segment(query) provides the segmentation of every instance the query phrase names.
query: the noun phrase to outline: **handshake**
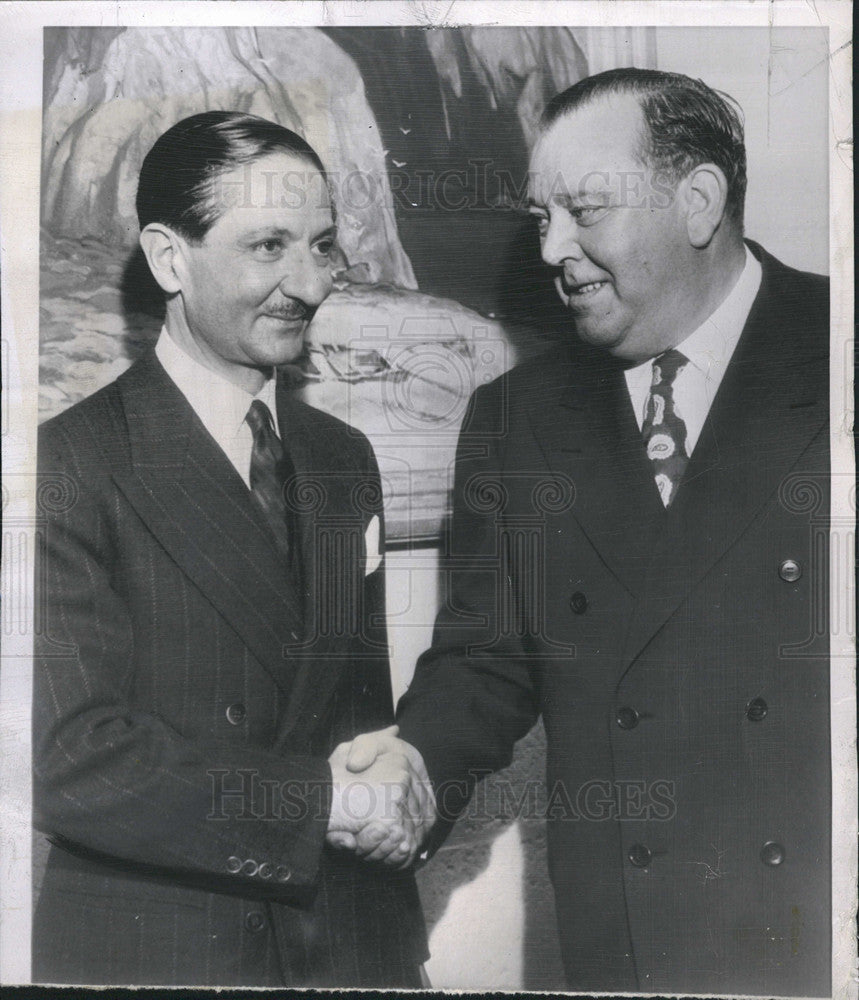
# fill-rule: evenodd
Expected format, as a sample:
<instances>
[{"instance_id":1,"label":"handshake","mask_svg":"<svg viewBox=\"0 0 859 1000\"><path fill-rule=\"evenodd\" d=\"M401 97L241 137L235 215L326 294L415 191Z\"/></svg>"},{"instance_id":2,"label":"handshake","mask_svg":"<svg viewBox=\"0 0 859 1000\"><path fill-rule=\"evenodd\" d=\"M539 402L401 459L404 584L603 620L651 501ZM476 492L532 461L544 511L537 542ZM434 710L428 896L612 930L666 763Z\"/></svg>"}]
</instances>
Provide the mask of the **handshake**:
<instances>
[{"instance_id":1,"label":"handshake","mask_svg":"<svg viewBox=\"0 0 859 1000\"><path fill-rule=\"evenodd\" d=\"M398 738L398 726L392 726L382 730L360 735L350 742L340 744L329 757L333 786L331 809L326 840L332 846L352 851L365 860L382 862L396 868L405 868L411 864L436 819L435 799L421 755L413 746Z\"/></svg>"}]
</instances>

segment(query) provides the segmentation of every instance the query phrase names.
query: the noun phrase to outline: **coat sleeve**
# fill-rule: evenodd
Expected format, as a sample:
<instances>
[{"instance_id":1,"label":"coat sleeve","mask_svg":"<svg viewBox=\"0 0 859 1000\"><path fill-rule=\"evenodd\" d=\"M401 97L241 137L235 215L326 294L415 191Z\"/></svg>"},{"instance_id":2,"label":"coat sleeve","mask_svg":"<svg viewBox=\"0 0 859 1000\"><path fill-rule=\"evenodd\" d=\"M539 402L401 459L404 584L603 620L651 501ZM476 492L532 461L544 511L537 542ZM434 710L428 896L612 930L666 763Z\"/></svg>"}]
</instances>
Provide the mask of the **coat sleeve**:
<instances>
[{"instance_id":1,"label":"coat sleeve","mask_svg":"<svg viewBox=\"0 0 859 1000\"><path fill-rule=\"evenodd\" d=\"M34 799L38 826L53 838L99 859L237 891L288 897L315 884L328 821L331 777L326 757L274 754L265 748L184 737L163 718L135 707L135 633L129 608L114 580L119 545L114 507L119 501L97 448L81 446L81 436L53 423L39 435L39 498L46 521L35 595L42 622L35 648L33 722Z\"/></svg>"},{"instance_id":2,"label":"coat sleeve","mask_svg":"<svg viewBox=\"0 0 859 1000\"><path fill-rule=\"evenodd\" d=\"M447 594L436 621L431 648L419 658L411 684L398 705L399 736L420 749L435 789L441 822L436 842L465 806L478 778L510 764L514 744L537 722L538 698L529 664L527 636L505 619L505 609L515 608L517 581L506 553L503 513L505 490L499 433L504 424L502 382L477 390L470 403L457 448L450 541L442 563Z\"/></svg>"}]
</instances>

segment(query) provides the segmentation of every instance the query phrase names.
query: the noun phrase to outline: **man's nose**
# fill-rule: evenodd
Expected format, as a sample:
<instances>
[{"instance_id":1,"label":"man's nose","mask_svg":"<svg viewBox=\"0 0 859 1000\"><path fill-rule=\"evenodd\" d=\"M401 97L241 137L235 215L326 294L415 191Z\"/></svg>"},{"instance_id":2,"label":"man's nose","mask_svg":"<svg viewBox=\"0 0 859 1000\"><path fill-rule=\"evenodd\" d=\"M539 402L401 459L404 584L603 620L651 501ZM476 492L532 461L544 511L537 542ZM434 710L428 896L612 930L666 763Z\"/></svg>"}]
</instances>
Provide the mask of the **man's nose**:
<instances>
[{"instance_id":1,"label":"man's nose","mask_svg":"<svg viewBox=\"0 0 859 1000\"><path fill-rule=\"evenodd\" d=\"M333 286L333 282L330 265L320 256L309 247L297 248L285 262L285 270L279 286L284 295L301 300L307 305L313 308L318 307L329 295Z\"/></svg>"},{"instance_id":2,"label":"man's nose","mask_svg":"<svg viewBox=\"0 0 859 1000\"><path fill-rule=\"evenodd\" d=\"M578 227L573 219L555 216L549 223L541 245L541 252L542 258L546 264L557 267L562 266L565 260L569 259L580 260L584 255L579 240Z\"/></svg>"}]
</instances>

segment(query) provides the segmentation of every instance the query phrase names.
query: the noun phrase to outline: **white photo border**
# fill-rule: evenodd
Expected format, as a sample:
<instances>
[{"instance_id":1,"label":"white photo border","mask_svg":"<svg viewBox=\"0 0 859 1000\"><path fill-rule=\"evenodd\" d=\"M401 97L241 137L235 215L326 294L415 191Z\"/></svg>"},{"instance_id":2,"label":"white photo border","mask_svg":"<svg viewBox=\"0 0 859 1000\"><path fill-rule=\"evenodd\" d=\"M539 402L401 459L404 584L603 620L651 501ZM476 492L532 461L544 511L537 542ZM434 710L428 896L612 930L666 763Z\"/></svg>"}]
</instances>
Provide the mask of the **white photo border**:
<instances>
[{"instance_id":1,"label":"white photo border","mask_svg":"<svg viewBox=\"0 0 859 1000\"><path fill-rule=\"evenodd\" d=\"M3 460L4 539L2 577L4 616L0 678L0 983L25 985L30 979L31 867L30 717L32 636L14 623L28 620L33 584L32 562L20 555L33 539L39 334L39 222L43 28L50 26L247 26L384 25L451 27L461 24L714 27L727 26L828 27L830 44L829 134L831 319L831 435L833 524L855 525L856 492L853 441L853 381L852 4L846 0L744 0L629 0L623 3L594 0L443 0L435 2L247 2L64 2L0 2L0 270L2 274ZM856 999L857 816L855 648L845 620L833 623L831 683L833 799L833 998ZM842 607L853 607L853 567L831 567L831 597Z\"/></svg>"}]
</instances>

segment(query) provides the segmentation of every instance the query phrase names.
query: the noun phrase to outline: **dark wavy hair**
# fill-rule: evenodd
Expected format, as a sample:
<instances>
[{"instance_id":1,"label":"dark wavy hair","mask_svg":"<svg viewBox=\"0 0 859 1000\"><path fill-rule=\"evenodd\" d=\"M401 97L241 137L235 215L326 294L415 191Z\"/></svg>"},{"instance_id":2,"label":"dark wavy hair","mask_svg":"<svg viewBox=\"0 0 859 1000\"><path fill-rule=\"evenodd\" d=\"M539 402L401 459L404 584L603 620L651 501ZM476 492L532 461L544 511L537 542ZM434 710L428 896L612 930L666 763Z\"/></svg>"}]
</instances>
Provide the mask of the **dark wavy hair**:
<instances>
[{"instance_id":1,"label":"dark wavy hair","mask_svg":"<svg viewBox=\"0 0 859 1000\"><path fill-rule=\"evenodd\" d=\"M145 157L140 171L136 201L136 208L141 231L150 223L157 222L170 227L192 242L200 242L223 212L224 204L215 197L217 182L222 175L273 152L285 152L304 160L325 177L325 169L318 155L302 137L280 125L255 115L237 112L211 111L191 116L180 121L160 136Z\"/></svg>"},{"instance_id":2,"label":"dark wavy hair","mask_svg":"<svg viewBox=\"0 0 859 1000\"><path fill-rule=\"evenodd\" d=\"M675 184L701 163L714 163L724 172L728 185L726 215L742 230L746 183L746 158L742 112L734 99L709 87L701 81L681 74L629 67L610 70L584 79L557 95L547 104L541 119L541 129L546 130L559 119L585 104L605 96L629 94L637 97L647 127L639 152L640 160Z\"/></svg>"}]
</instances>

